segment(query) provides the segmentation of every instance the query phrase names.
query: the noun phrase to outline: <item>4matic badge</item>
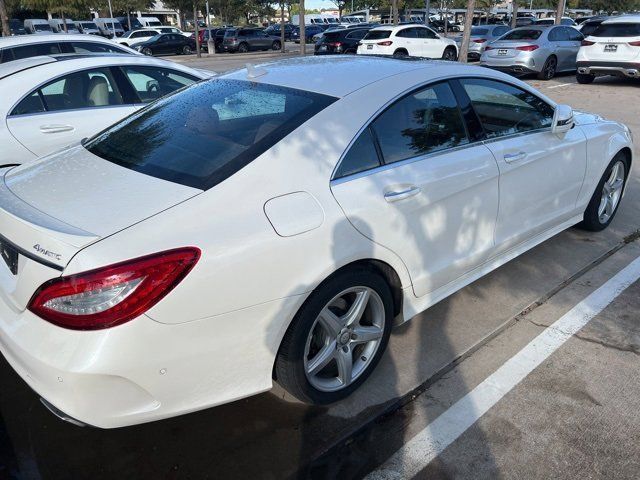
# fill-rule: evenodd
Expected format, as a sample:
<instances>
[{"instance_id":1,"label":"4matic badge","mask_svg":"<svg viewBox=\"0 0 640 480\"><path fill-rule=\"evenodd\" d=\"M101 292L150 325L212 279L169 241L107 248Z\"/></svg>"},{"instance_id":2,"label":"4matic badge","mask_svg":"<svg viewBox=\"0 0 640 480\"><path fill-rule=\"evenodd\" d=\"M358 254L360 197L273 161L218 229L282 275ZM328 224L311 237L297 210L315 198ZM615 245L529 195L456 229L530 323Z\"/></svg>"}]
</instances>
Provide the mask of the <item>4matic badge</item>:
<instances>
[{"instance_id":1,"label":"4matic badge","mask_svg":"<svg viewBox=\"0 0 640 480\"><path fill-rule=\"evenodd\" d=\"M37 244L33 246L34 251L35 250L40 254L57 260L61 260L61 254L48 250L40 246L40 244Z\"/></svg>"}]
</instances>

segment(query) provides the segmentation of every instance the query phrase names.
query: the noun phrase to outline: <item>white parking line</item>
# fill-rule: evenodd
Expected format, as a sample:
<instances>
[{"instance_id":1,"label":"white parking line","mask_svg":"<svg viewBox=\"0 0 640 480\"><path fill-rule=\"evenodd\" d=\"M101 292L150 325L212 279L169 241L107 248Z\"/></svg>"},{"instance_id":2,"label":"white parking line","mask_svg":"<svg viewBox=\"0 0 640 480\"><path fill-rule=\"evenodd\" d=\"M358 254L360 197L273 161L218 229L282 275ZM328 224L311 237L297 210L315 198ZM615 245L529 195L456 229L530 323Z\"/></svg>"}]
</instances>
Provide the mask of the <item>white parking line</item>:
<instances>
[{"instance_id":1,"label":"white parking line","mask_svg":"<svg viewBox=\"0 0 640 480\"><path fill-rule=\"evenodd\" d=\"M545 330L474 389L458 401L399 449L382 465L365 478L369 480L406 479L416 475L480 418L505 395L532 372L539 365L608 305L628 287L640 278L640 257L639 257L583 300Z\"/></svg>"},{"instance_id":2,"label":"white parking line","mask_svg":"<svg viewBox=\"0 0 640 480\"><path fill-rule=\"evenodd\" d=\"M548 87L546 88L548 89L554 89L568 86L575 85L574 83L565 83L563 84L556 85Z\"/></svg>"}]
</instances>

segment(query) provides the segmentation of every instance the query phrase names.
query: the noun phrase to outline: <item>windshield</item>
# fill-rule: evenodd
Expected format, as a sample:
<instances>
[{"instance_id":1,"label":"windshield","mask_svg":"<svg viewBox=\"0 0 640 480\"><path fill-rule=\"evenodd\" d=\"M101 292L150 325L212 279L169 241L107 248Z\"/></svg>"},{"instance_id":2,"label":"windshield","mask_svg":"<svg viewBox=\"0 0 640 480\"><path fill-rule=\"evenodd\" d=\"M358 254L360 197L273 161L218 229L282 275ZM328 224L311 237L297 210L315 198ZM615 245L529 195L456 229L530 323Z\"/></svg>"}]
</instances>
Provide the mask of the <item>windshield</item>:
<instances>
[{"instance_id":1,"label":"windshield","mask_svg":"<svg viewBox=\"0 0 640 480\"><path fill-rule=\"evenodd\" d=\"M310 92L245 81L219 79L196 84L158 101L94 137L84 146L92 153L104 159L133 170L162 179L201 189L208 189L221 182L251 162L309 119L335 101L335 98Z\"/></svg>"},{"instance_id":2,"label":"windshield","mask_svg":"<svg viewBox=\"0 0 640 480\"><path fill-rule=\"evenodd\" d=\"M41 24L34 24L33 27L35 31L51 31L51 27L49 25Z\"/></svg>"},{"instance_id":3,"label":"windshield","mask_svg":"<svg viewBox=\"0 0 640 480\"><path fill-rule=\"evenodd\" d=\"M501 40L536 40L542 35L542 30L532 29L517 29L508 33L501 38Z\"/></svg>"},{"instance_id":4,"label":"windshield","mask_svg":"<svg viewBox=\"0 0 640 480\"><path fill-rule=\"evenodd\" d=\"M161 22L157 21L152 21L147 23L149 24L147 25L152 26L162 26Z\"/></svg>"},{"instance_id":5,"label":"windshield","mask_svg":"<svg viewBox=\"0 0 640 480\"><path fill-rule=\"evenodd\" d=\"M97 26L95 23L89 22L84 22L81 24L83 28L88 29L96 29L97 31Z\"/></svg>"},{"instance_id":6,"label":"windshield","mask_svg":"<svg viewBox=\"0 0 640 480\"><path fill-rule=\"evenodd\" d=\"M382 39L389 38L391 31L389 30L373 30L368 32L364 38L364 40L377 40Z\"/></svg>"},{"instance_id":7,"label":"windshield","mask_svg":"<svg viewBox=\"0 0 640 480\"><path fill-rule=\"evenodd\" d=\"M602 23L591 36L602 37L633 37L640 36L640 23Z\"/></svg>"}]
</instances>

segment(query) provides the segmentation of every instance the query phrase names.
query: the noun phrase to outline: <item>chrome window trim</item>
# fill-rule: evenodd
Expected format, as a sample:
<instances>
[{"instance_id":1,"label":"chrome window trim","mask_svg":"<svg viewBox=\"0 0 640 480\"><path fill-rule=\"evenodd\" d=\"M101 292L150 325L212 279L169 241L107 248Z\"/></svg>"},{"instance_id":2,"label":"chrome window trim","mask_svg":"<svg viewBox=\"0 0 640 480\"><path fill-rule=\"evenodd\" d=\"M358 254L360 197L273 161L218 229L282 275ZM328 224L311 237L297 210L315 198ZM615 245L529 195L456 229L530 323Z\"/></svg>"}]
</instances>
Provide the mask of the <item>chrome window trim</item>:
<instances>
[{"instance_id":1,"label":"chrome window trim","mask_svg":"<svg viewBox=\"0 0 640 480\"><path fill-rule=\"evenodd\" d=\"M145 106L152 102L148 102L146 103L126 103L115 105L95 106L83 108L66 109L62 110L48 111L31 113L25 114L13 115L7 116L7 120L14 118L20 118L34 116L50 115L55 114L71 112L75 112L93 110L98 110L118 108L127 107L134 107Z\"/></svg>"}]
</instances>

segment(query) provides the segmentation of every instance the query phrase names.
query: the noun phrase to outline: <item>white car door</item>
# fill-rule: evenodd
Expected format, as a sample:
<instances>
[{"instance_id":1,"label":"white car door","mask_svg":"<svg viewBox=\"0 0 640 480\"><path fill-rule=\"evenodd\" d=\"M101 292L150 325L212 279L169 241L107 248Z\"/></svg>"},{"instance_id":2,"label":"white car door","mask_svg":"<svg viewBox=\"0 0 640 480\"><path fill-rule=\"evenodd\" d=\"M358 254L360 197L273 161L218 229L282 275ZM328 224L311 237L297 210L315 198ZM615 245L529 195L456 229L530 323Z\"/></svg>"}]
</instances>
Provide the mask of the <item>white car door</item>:
<instances>
[{"instance_id":1,"label":"white car door","mask_svg":"<svg viewBox=\"0 0 640 480\"><path fill-rule=\"evenodd\" d=\"M576 204L586 171L586 138L579 127L559 136L551 133L554 111L552 107L532 93L506 83L484 79L463 79L459 81L468 95L487 136L486 144L494 154L500 170L500 209L497 221L495 237L497 251L503 251L567 220L575 215Z\"/></svg>"},{"instance_id":2,"label":"white car door","mask_svg":"<svg viewBox=\"0 0 640 480\"><path fill-rule=\"evenodd\" d=\"M334 195L352 224L365 236L396 253L404 262L410 274L416 296L423 296L456 279L488 259L494 248L494 230L498 207L498 168L492 153L473 136L480 130L479 126L467 129L449 82L440 82L403 97L388 108L363 131L352 145L336 170L331 188Z\"/></svg>"},{"instance_id":3,"label":"white car door","mask_svg":"<svg viewBox=\"0 0 640 480\"><path fill-rule=\"evenodd\" d=\"M422 56L422 47L420 39L417 36L417 28L413 27L409 27L396 31L393 41L394 42L393 51L403 48L407 50L409 56Z\"/></svg>"},{"instance_id":4,"label":"white car door","mask_svg":"<svg viewBox=\"0 0 640 480\"><path fill-rule=\"evenodd\" d=\"M417 27L418 32L422 45L422 56L429 58L442 58L444 50L444 43L437 33L426 27Z\"/></svg>"},{"instance_id":5,"label":"white car door","mask_svg":"<svg viewBox=\"0 0 640 480\"><path fill-rule=\"evenodd\" d=\"M12 110L7 119L7 126L11 134L22 144L37 156L42 156L48 154L93 135L135 111L139 107L124 103L123 98L109 68L97 68L69 74L54 80L30 93Z\"/></svg>"}]
</instances>

